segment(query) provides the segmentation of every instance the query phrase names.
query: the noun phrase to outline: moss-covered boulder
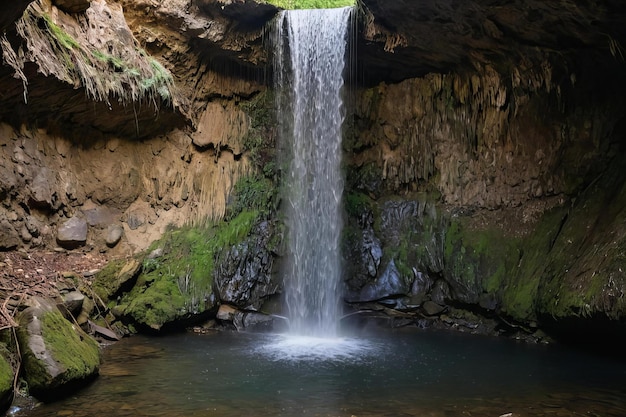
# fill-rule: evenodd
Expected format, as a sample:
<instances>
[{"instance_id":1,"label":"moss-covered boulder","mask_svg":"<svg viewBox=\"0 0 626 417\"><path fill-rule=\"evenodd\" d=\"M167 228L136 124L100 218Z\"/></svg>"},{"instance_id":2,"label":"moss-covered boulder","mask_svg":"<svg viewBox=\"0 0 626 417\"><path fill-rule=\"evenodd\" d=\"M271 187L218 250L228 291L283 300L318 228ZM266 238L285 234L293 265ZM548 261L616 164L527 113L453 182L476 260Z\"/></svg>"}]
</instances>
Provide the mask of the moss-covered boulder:
<instances>
[{"instance_id":1,"label":"moss-covered boulder","mask_svg":"<svg viewBox=\"0 0 626 417\"><path fill-rule=\"evenodd\" d=\"M103 300L108 300L117 295L125 290L132 288L141 269L142 265L141 261L133 258L126 260L121 259L112 261L98 273L92 287L95 293Z\"/></svg>"},{"instance_id":2,"label":"moss-covered boulder","mask_svg":"<svg viewBox=\"0 0 626 417\"><path fill-rule=\"evenodd\" d=\"M210 242L211 230L204 227L189 227L168 231L160 240L156 242L139 258L140 270L135 283L112 302L117 303L113 308L114 314L130 325L153 330L159 330L166 325L188 320L205 313L215 307L216 301L212 291L213 283L213 249ZM120 274L113 272L112 278ZM119 268L125 268L122 263Z\"/></svg>"},{"instance_id":3,"label":"moss-covered boulder","mask_svg":"<svg viewBox=\"0 0 626 417\"><path fill-rule=\"evenodd\" d=\"M7 349L4 345L0 343L0 413L4 412L11 402L13 397L13 392L14 372L12 367L8 360L9 354Z\"/></svg>"},{"instance_id":4,"label":"moss-covered boulder","mask_svg":"<svg viewBox=\"0 0 626 417\"><path fill-rule=\"evenodd\" d=\"M44 401L52 400L69 393L97 375L100 362L100 352L99 347L95 340L64 318L60 311L56 307L55 303L46 299L35 297L31 301L31 305L19 315L18 339L22 355L24 377L27 382L31 394Z\"/></svg>"},{"instance_id":5,"label":"moss-covered boulder","mask_svg":"<svg viewBox=\"0 0 626 417\"><path fill-rule=\"evenodd\" d=\"M501 307L500 296L501 291L505 290L503 283L510 274L514 274L518 259L519 240L494 227L484 228L476 228L469 225L465 218L454 218L445 232L445 241L443 262L444 266L443 276L450 287L453 300L464 304L477 305L486 310L495 310Z\"/></svg>"},{"instance_id":6,"label":"moss-covered boulder","mask_svg":"<svg viewBox=\"0 0 626 417\"><path fill-rule=\"evenodd\" d=\"M257 210L243 210L229 220L213 224L169 230L159 241L154 242L148 250L130 262L111 262L98 276L93 286L96 291L110 307L114 315L125 324L138 330L159 331L165 328L174 328L188 325L215 314L220 303L229 303L242 308L259 309L267 297L278 291L279 285L272 280L273 260L281 240L279 227L273 222L265 220ZM137 276L132 281L125 278L132 275Z\"/></svg>"}]
</instances>

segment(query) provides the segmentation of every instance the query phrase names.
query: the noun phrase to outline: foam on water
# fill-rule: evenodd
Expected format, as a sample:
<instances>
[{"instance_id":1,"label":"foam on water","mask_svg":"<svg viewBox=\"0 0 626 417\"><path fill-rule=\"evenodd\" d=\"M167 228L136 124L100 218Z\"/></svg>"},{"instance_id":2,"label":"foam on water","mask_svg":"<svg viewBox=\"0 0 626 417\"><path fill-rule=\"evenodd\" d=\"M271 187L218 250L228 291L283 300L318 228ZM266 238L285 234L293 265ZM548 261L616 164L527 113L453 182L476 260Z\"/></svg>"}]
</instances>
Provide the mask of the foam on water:
<instances>
[{"instance_id":1,"label":"foam on water","mask_svg":"<svg viewBox=\"0 0 626 417\"><path fill-rule=\"evenodd\" d=\"M275 335L273 340L258 347L256 352L272 360L279 361L315 361L338 362L358 362L369 358L378 353L383 348L382 344L364 339L360 339L344 337L330 337L328 338L320 337L289 335Z\"/></svg>"}]
</instances>

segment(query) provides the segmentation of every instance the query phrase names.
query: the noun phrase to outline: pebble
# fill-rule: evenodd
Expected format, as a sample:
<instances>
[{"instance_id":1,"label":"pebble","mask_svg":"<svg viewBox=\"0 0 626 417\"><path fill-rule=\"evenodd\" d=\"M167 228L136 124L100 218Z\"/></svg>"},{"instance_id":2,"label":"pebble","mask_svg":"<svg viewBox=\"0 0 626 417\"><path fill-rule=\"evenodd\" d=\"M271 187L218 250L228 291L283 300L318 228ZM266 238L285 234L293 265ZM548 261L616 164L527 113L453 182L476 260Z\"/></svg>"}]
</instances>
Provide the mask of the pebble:
<instances>
[{"instance_id":1,"label":"pebble","mask_svg":"<svg viewBox=\"0 0 626 417\"><path fill-rule=\"evenodd\" d=\"M99 272L101 270L99 269L94 269L87 271L83 273L84 278L85 277L89 277L93 276Z\"/></svg>"}]
</instances>

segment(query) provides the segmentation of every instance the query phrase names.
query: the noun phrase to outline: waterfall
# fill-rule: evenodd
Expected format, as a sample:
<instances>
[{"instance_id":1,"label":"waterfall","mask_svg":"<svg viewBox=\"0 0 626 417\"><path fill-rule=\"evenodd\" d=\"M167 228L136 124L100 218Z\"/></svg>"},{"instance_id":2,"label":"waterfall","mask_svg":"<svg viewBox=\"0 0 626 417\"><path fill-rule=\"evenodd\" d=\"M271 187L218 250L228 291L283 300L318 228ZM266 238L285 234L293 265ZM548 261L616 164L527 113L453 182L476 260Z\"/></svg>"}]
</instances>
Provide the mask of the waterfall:
<instances>
[{"instance_id":1,"label":"waterfall","mask_svg":"<svg viewBox=\"0 0 626 417\"><path fill-rule=\"evenodd\" d=\"M276 20L275 37L275 76L280 142L288 155L289 167L286 171L285 182L286 221L288 230L288 253L285 272L285 298L292 334L331 337L337 334L340 301L340 288L341 268L339 243L342 226L341 200L343 189L343 178L341 168L341 142L344 111L342 100L343 75L348 26L351 8L282 11Z\"/></svg>"}]
</instances>

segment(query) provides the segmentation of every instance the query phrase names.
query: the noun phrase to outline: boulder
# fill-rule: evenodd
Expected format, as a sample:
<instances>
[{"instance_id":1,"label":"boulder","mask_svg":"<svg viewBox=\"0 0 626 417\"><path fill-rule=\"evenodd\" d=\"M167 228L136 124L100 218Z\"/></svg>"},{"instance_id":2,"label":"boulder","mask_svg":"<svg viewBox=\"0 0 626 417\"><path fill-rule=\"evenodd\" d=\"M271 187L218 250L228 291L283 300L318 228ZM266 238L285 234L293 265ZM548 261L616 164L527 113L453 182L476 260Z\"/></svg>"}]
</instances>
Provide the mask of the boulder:
<instances>
[{"instance_id":1,"label":"boulder","mask_svg":"<svg viewBox=\"0 0 626 417\"><path fill-rule=\"evenodd\" d=\"M113 225L109 225L107 229L105 241L107 246L114 247L120 241L124 231L123 226L116 224Z\"/></svg>"},{"instance_id":2,"label":"boulder","mask_svg":"<svg viewBox=\"0 0 626 417\"><path fill-rule=\"evenodd\" d=\"M240 311L231 305L223 304L221 306L220 304L217 314L216 312L216 317L218 320L227 321L233 321L237 313Z\"/></svg>"},{"instance_id":3,"label":"boulder","mask_svg":"<svg viewBox=\"0 0 626 417\"><path fill-rule=\"evenodd\" d=\"M429 301L424 302L423 306L422 307L424 311L424 313L428 316L435 316L440 314L445 311L446 307L429 300Z\"/></svg>"},{"instance_id":4,"label":"boulder","mask_svg":"<svg viewBox=\"0 0 626 417\"><path fill-rule=\"evenodd\" d=\"M249 312L244 315L243 320L243 325L246 331L269 331L273 330L274 317L266 314L254 312Z\"/></svg>"},{"instance_id":5,"label":"boulder","mask_svg":"<svg viewBox=\"0 0 626 417\"><path fill-rule=\"evenodd\" d=\"M266 331L272 329L274 319L271 315L250 311L244 312L230 305L221 304L215 317L219 320L232 323L235 328L239 331L244 330Z\"/></svg>"},{"instance_id":6,"label":"boulder","mask_svg":"<svg viewBox=\"0 0 626 417\"><path fill-rule=\"evenodd\" d=\"M131 230L135 230L141 226L142 225L146 223L146 220L144 214L140 212L133 212L128 215L127 222L128 225Z\"/></svg>"},{"instance_id":7,"label":"boulder","mask_svg":"<svg viewBox=\"0 0 626 417\"><path fill-rule=\"evenodd\" d=\"M61 295L63 301L63 305L75 318L81 312L85 298L85 296L79 291L72 291Z\"/></svg>"},{"instance_id":8,"label":"boulder","mask_svg":"<svg viewBox=\"0 0 626 417\"><path fill-rule=\"evenodd\" d=\"M13 398L13 393L14 371L8 359L9 354L4 345L0 345L0 413L4 412L10 404Z\"/></svg>"},{"instance_id":9,"label":"boulder","mask_svg":"<svg viewBox=\"0 0 626 417\"><path fill-rule=\"evenodd\" d=\"M273 258L268 247L268 243L272 235L272 226L267 222L262 222L246 240L225 250L216 265L215 280L217 291L222 302L231 304L243 309L259 309L266 297L277 292L277 284L272 281L272 272Z\"/></svg>"},{"instance_id":10,"label":"boulder","mask_svg":"<svg viewBox=\"0 0 626 417\"><path fill-rule=\"evenodd\" d=\"M33 179L32 183L30 186L30 205L34 207L43 208L50 208L53 204L52 200L53 196L52 188L49 182L49 178L53 175L47 168L41 168Z\"/></svg>"},{"instance_id":11,"label":"boulder","mask_svg":"<svg viewBox=\"0 0 626 417\"><path fill-rule=\"evenodd\" d=\"M402 277L395 264L394 260L392 258L382 275L373 282L367 284L363 287L358 295L352 297L347 301L354 302L366 302L379 300L394 296L407 294L409 291L408 285Z\"/></svg>"},{"instance_id":12,"label":"boulder","mask_svg":"<svg viewBox=\"0 0 626 417\"><path fill-rule=\"evenodd\" d=\"M411 286L411 300L413 304L421 304L426 298L430 291L433 284L433 281L428 274L414 270L414 274L415 278Z\"/></svg>"},{"instance_id":13,"label":"boulder","mask_svg":"<svg viewBox=\"0 0 626 417\"><path fill-rule=\"evenodd\" d=\"M115 295L132 288L142 267L142 263L134 258L126 260L117 260L111 262L104 268L96 274L96 278L93 284L93 288L96 294L105 302L110 299Z\"/></svg>"},{"instance_id":14,"label":"boulder","mask_svg":"<svg viewBox=\"0 0 626 417\"><path fill-rule=\"evenodd\" d=\"M441 305L445 305L447 301L451 299L450 290L449 286L444 280L440 279L435 282L431 294L431 299L436 303Z\"/></svg>"},{"instance_id":15,"label":"boulder","mask_svg":"<svg viewBox=\"0 0 626 417\"><path fill-rule=\"evenodd\" d=\"M24 369L24 377L28 384L31 394L43 401L51 400L67 394L80 387L86 381L96 376L99 370L100 354L98 343L78 327L66 320L52 301L34 296L30 306L18 316L18 340L20 344Z\"/></svg>"},{"instance_id":16,"label":"boulder","mask_svg":"<svg viewBox=\"0 0 626 417\"><path fill-rule=\"evenodd\" d=\"M0 250L10 250L16 248L20 243L20 238L18 233L7 220L2 220L0 223Z\"/></svg>"},{"instance_id":17,"label":"boulder","mask_svg":"<svg viewBox=\"0 0 626 417\"><path fill-rule=\"evenodd\" d=\"M75 216L66 221L59 226L57 232L57 241L59 245L67 249L72 249L86 244L88 227L87 222L82 218Z\"/></svg>"}]
</instances>

